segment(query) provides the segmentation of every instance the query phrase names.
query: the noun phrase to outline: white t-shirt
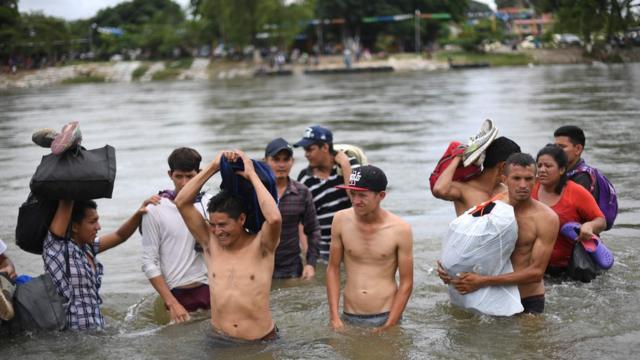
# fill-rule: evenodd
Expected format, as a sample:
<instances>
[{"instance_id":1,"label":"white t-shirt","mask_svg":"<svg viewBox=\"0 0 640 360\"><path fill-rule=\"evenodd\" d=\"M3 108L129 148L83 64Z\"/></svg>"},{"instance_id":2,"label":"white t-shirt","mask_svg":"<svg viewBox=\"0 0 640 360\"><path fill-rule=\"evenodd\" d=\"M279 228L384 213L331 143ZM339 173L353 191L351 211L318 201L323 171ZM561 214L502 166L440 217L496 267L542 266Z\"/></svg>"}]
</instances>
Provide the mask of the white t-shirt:
<instances>
[{"instance_id":1,"label":"white t-shirt","mask_svg":"<svg viewBox=\"0 0 640 360\"><path fill-rule=\"evenodd\" d=\"M162 198L158 205L149 205L142 221L142 244L143 248L142 257L142 269L148 279L162 275L171 289L197 282L208 283L207 270L202 253L194 250L196 241L188 229L174 203L170 199ZM205 209L210 197L205 195L200 203L195 204L196 208L205 216Z\"/></svg>"},{"instance_id":2,"label":"white t-shirt","mask_svg":"<svg viewBox=\"0 0 640 360\"><path fill-rule=\"evenodd\" d=\"M6 252L7 247L5 243L0 239L0 255L4 254L5 250Z\"/></svg>"}]
</instances>

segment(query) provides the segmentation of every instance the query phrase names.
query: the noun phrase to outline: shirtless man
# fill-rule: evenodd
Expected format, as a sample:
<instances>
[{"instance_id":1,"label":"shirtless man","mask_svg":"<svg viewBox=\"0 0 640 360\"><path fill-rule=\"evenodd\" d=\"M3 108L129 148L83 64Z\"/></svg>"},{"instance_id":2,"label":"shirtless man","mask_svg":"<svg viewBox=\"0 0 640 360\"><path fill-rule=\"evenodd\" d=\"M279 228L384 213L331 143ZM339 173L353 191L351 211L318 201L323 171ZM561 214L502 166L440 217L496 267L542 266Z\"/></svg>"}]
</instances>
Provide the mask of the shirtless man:
<instances>
[{"instance_id":1,"label":"shirtless man","mask_svg":"<svg viewBox=\"0 0 640 360\"><path fill-rule=\"evenodd\" d=\"M215 335L222 340L272 340L277 338L277 329L272 319L269 303L269 296L274 266L274 254L279 241L282 222L280 212L275 201L258 177L252 162L243 152L237 150L218 153L212 162L185 185L176 198L175 202L187 226L196 239L203 247L208 273L211 301L211 321ZM245 231L244 224L247 218L245 206L241 199L225 191L220 192L212 198L208 205L208 219L205 219L195 207L193 200L207 180L219 170L222 155L231 162L239 158L243 161L245 171L237 173L251 182L256 192L260 208L265 220L259 232L254 234Z\"/></svg>"},{"instance_id":2,"label":"shirtless man","mask_svg":"<svg viewBox=\"0 0 640 360\"><path fill-rule=\"evenodd\" d=\"M331 246L329 263L327 269L327 289L331 326L336 330L342 329L344 325L343 320L354 325L378 327L377 331L382 331L398 323L412 291L413 283L412 233L410 225L394 214L381 208L380 204L386 195L387 178L381 170L374 166L368 165L352 170L349 185L339 186L348 190L353 205L352 208L339 211L334 218L331 230ZM345 286L342 320L339 313L340 281L340 263L344 260L347 280ZM395 272L399 270L400 284L396 285Z\"/></svg>"},{"instance_id":3,"label":"shirtless man","mask_svg":"<svg viewBox=\"0 0 640 360\"><path fill-rule=\"evenodd\" d=\"M483 165L483 171L477 176L465 182L453 181L454 174L458 166L462 161L462 154L454 158L449 165L442 173L436 182L432 190L434 195L438 198L445 200L453 201L457 217L467 210L474 206L486 201L496 194L507 191L503 183L502 185L502 175L505 160L512 154L520 152L520 147L513 141L505 137L497 137L486 150L486 155Z\"/></svg>"},{"instance_id":4,"label":"shirtless man","mask_svg":"<svg viewBox=\"0 0 640 360\"><path fill-rule=\"evenodd\" d=\"M508 198L502 200L513 206L518 226L518 238L511 259L514 271L510 273L492 276L487 276L469 272L460 274L456 279L450 279L440 265L438 271L439 275L445 283L451 283L462 294L467 294L485 286L518 285L522 304L524 308L524 313L538 314L544 312L545 292L543 277L551 255L558 232L559 220L553 210L540 202L531 198L531 194L536 178L536 164L533 158L528 154L517 153L510 156L507 160L504 167L504 176L508 190Z\"/></svg>"}]
</instances>

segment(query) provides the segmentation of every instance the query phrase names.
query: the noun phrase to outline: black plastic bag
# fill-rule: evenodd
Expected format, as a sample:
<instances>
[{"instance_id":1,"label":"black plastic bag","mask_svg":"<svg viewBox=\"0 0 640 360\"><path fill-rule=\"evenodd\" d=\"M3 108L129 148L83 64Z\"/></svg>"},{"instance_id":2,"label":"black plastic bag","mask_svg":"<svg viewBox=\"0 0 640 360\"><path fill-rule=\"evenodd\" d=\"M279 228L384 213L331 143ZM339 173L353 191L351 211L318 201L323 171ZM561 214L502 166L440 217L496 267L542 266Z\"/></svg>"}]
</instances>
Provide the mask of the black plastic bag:
<instances>
[{"instance_id":1,"label":"black plastic bag","mask_svg":"<svg viewBox=\"0 0 640 360\"><path fill-rule=\"evenodd\" d=\"M64 307L65 299L59 295L51 278L48 274L44 274L30 280L26 283L17 285L13 301L15 312L15 316L11 321L11 327L15 330L63 330L66 326L66 313Z\"/></svg>"},{"instance_id":2,"label":"black plastic bag","mask_svg":"<svg viewBox=\"0 0 640 360\"><path fill-rule=\"evenodd\" d=\"M84 200L102 198L111 198L116 174L116 165L115 150L112 146L106 145L101 148L89 150L80 147L74 150L70 150L58 155L50 154L43 157L41 162L31 180L30 187L33 194L39 198L55 200L63 199L72 200Z\"/></svg>"},{"instance_id":3,"label":"black plastic bag","mask_svg":"<svg viewBox=\"0 0 640 360\"><path fill-rule=\"evenodd\" d=\"M598 275L600 270L591 257L586 251L581 243L577 242L573 248L571 260L567 272L572 279L581 281L587 283L594 279Z\"/></svg>"}]
</instances>

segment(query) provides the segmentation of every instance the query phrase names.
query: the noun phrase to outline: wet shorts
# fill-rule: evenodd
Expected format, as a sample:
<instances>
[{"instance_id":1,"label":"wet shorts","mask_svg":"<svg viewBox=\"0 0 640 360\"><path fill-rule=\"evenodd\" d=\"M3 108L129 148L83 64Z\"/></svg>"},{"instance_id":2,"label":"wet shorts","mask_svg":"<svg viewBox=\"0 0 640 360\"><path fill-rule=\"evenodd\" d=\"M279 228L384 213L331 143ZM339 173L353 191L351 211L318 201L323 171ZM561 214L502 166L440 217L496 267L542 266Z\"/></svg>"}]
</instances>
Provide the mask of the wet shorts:
<instances>
[{"instance_id":1,"label":"wet shorts","mask_svg":"<svg viewBox=\"0 0 640 360\"><path fill-rule=\"evenodd\" d=\"M248 340L232 337L222 333L213 329L209 334L209 338L212 345L217 346L233 346L238 345L257 344L274 341L279 339L279 331L276 325L274 325L273 329L268 333L260 339L252 340Z\"/></svg>"},{"instance_id":2,"label":"wet shorts","mask_svg":"<svg viewBox=\"0 0 640 360\"><path fill-rule=\"evenodd\" d=\"M389 312L385 312L377 314L351 314L343 311L342 320L352 325L363 327L377 327L381 326L385 324L389 316Z\"/></svg>"},{"instance_id":3,"label":"wet shorts","mask_svg":"<svg viewBox=\"0 0 640 360\"><path fill-rule=\"evenodd\" d=\"M184 288L186 289L176 288L172 289L171 291L174 296L178 301L185 309L186 311L191 312L201 309L205 310L210 309L210 294L209 287L206 283L201 285L193 288Z\"/></svg>"},{"instance_id":4,"label":"wet shorts","mask_svg":"<svg viewBox=\"0 0 640 360\"><path fill-rule=\"evenodd\" d=\"M523 314L540 314L544 312L545 298L544 294L540 295L536 295L520 299L524 309Z\"/></svg>"}]
</instances>

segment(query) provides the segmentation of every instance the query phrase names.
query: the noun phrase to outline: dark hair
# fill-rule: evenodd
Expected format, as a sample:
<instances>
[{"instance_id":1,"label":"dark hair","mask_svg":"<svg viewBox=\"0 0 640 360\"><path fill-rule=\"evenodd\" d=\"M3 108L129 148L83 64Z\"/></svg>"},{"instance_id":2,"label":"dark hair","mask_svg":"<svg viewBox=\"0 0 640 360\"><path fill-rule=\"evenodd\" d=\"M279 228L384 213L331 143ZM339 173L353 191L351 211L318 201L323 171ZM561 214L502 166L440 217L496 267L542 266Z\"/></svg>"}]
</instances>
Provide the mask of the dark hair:
<instances>
[{"instance_id":1,"label":"dark hair","mask_svg":"<svg viewBox=\"0 0 640 360\"><path fill-rule=\"evenodd\" d=\"M563 126L556 129L554 133L554 137L566 136L574 146L578 144L582 145L584 148L586 141L584 131L580 128L576 126L570 125L566 125L568 126Z\"/></svg>"},{"instance_id":2,"label":"dark hair","mask_svg":"<svg viewBox=\"0 0 640 360\"><path fill-rule=\"evenodd\" d=\"M169 167L172 172L176 170L181 171L189 172L193 170L198 171L200 168L200 163L202 159L199 153L195 150L191 148L185 147L175 148L168 158L168 163Z\"/></svg>"},{"instance_id":3,"label":"dark hair","mask_svg":"<svg viewBox=\"0 0 640 360\"><path fill-rule=\"evenodd\" d=\"M225 213L230 217L234 219L238 219L242 213L247 214L247 210L243 200L239 196L235 195L228 191L222 190L209 200L207 211L210 213L218 212Z\"/></svg>"},{"instance_id":4,"label":"dark hair","mask_svg":"<svg viewBox=\"0 0 640 360\"><path fill-rule=\"evenodd\" d=\"M505 162L505 165L503 171L504 175L508 175L510 166L514 166L527 167L533 165L537 171L537 166L536 162L530 154L526 153L514 153L509 156Z\"/></svg>"},{"instance_id":5,"label":"dark hair","mask_svg":"<svg viewBox=\"0 0 640 360\"><path fill-rule=\"evenodd\" d=\"M565 171L561 176L559 182L554 190L557 194L561 194L562 190L565 186L568 180L567 174L566 172L568 164L568 158L563 149L558 146L554 144L548 144L537 153L536 162L543 155L548 155L552 157L560 169L564 167Z\"/></svg>"},{"instance_id":6,"label":"dark hair","mask_svg":"<svg viewBox=\"0 0 640 360\"><path fill-rule=\"evenodd\" d=\"M514 141L505 137L498 137L487 147L485 159L482 166L486 169L490 169L495 167L501 162L506 161L509 156L514 153L520 153L521 149Z\"/></svg>"},{"instance_id":7,"label":"dark hair","mask_svg":"<svg viewBox=\"0 0 640 360\"><path fill-rule=\"evenodd\" d=\"M97 210L97 205L95 201L91 200L75 200L74 203L71 215L71 223L81 223L85 216L86 209L93 209Z\"/></svg>"}]
</instances>

